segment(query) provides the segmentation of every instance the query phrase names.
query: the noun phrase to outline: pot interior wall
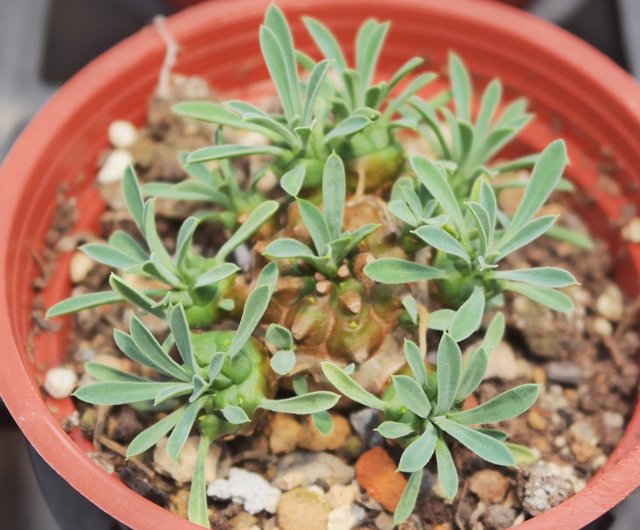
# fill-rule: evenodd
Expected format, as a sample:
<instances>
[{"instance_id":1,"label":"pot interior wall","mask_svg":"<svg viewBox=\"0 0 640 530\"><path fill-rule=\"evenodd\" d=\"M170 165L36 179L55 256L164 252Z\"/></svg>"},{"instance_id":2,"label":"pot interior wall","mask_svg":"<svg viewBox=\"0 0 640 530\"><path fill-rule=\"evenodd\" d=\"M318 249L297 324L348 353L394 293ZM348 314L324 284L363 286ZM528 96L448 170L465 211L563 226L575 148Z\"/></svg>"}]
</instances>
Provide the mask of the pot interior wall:
<instances>
[{"instance_id":1,"label":"pot interior wall","mask_svg":"<svg viewBox=\"0 0 640 530\"><path fill-rule=\"evenodd\" d=\"M305 13L326 21L342 42L351 43L364 14L393 21L381 64L383 72L393 70L413 55L424 55L428 68L443 71L447 52L454 49L469 65L479 88L493 75L502 78L509 97L523 94L529 98L538 118L528 127L517 149L523 154L542 147L557 136L567 139L572 164L567 173L581 189L577 203L595 232L609 240L616 256L618 281L633 295L638 291L639 251L622 243L617 222L640 204L640 148L624 121L625 107L615 101L605 107L599 103L610 100L582 69L574 68L562 55L546 53L524 38L514 44L514 32L509 29L509 19L491 25L476 20L433 8L434 1L417 12L410 2L314 2L309 1L282 2L292 23L295 41L305 51L316 54L298 17ZM11 231L13 240L7 268L10 323L18 343L26 346L32 325L31 313L33 297L31 282L38 273L31 254L43 252L43 241L52 219L57 188L66 182L70 193L77 196L81 214L80 227L91 227L100 212L100 203L92 188L99 155L107 148L106 131L111 120L123 118L142 125L145 116L147 99L154 89L164 53L164 45L152 27L137 37L138 47L130 49L125 63L116 52L91 65L69 84L84 89L66 104L76 106L70 113L59 102L57 115L49 113L48 131L33 142L28 184L24 187ZM202 8L203 19L195 25L182 16L168 22L168 28L178 39L181 49L176 72L203 75L220 93L246 97L264 89L266 75L256 38L261 16L257 10L226 7L232 15L220 22L212 6ZM64 359L69 320L62 333L41 333L31 348L21 350L34 383L47 367ZM68 257L59 263L59 273L42 295L47 306L69 294ZM639 428L636 421L616 455L628 451ZM65 413L71 402L50 404L53 413Z\"/></svg>"}]
</instances>

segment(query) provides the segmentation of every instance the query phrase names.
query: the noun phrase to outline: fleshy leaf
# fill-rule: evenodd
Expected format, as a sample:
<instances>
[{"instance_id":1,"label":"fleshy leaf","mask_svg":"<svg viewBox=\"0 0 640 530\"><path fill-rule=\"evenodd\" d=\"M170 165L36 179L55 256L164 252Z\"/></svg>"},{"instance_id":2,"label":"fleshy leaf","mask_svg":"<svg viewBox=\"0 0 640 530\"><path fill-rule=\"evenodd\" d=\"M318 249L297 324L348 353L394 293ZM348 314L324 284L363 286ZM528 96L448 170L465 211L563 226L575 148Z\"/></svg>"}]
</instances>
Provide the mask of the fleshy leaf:
<instances>
[{"instance_id":1,"label":"fleshy leaf","mask_svg":"<svg viewBox=\"0 0 640 530\"><path fill-rule=\"evenodd\" d=\"M383 401L364 389L357 383L338 366L329 362L323 362L321 365L323 373L329 381L340 393L356 402L368 407L380 410L384 410L385 404Z\"/></svg>"}]
</instances>

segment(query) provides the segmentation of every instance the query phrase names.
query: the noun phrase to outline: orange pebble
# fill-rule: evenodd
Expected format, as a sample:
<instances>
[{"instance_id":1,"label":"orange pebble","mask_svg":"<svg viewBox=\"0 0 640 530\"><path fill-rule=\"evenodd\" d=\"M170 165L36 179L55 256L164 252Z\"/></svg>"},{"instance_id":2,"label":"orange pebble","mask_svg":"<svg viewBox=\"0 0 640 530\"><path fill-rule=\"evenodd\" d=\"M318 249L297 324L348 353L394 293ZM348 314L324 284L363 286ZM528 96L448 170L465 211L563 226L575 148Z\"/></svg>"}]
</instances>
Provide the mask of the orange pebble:
<instances>
[{"instance_id":1,"label":"orange pebble","mask_svg":"<svg viewBox=\"0 0 640 530\"><path fill-rule=\"evenodd\" d=\"M399 502L407 483L406 479L402 473L396 471L396 464L382 447L377 446L362 454L356 463L355 470L357 480L370 497L374 499L390 512L394 512Z\"/></svg>"}]
</instances>

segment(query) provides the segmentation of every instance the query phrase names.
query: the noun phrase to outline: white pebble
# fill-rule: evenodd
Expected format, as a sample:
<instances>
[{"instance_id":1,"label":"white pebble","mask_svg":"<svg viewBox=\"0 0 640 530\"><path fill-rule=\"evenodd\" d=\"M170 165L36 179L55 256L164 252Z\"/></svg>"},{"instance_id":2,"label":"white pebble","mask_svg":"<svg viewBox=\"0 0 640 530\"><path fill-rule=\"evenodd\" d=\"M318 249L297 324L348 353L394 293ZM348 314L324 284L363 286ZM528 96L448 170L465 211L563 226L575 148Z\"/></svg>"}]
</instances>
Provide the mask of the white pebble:
<instances>
[{"instance_id":1,"label":"white pebble","mask_svg":"<svg viewBox=\"0 0 640 530\"><path fill-rule=\"evenodd\" d=\"M242 503L246 511L252 514L256 514L262 511L270 513L275 513L281 496L281 491L270 485L262 476L236 467L230 469L228 479L220 479L215 481L208 487L207 494L211 497L224 500L232 499L236 503Z\"/></svg>"},{"instance_id":2,"label":"white pebble","mask_svg":"<svg viewBox=\"0 0 640 530\"><path fill-rule=\"evenodd\" d=\"M610 336L613 332L613 327L609 320L602 317L597 317L594 321L593 325L594 329L599 335L604 336Z\"/></svg>"},{"instance_id":3,"label":"white pebble","mask_svg":"<svg viewBox=\"0 0 640 530\"><path fill-rule=\"evenodd\" d=\"M365 512L362 507L355 505L350 506L346 505L338 508L330 512L327 525L327 530L350 530L361 521L365 518Z\"/></svg>"},{"instance_id":4,"label":"white pebble","mask_svg":"<svg viewBox=\"0 0 640 530\"><path fill-rule=\"evenodd\" d=\"M94 261L82 251L77 251L72 257L70 264L70 277L73 283L79 283L85 280L90 271L95 265Z\"/></svg>"},{"instance_id":5,"label":"white pebble","mask_svg":"<svg viewBox=\"0 0 640 530\"><path fill-rule=\"evenodd\" d=\"M624 298L621 291L617 286L612 284L608 286L602 294L598 298L596 304L597 310L600 315L612 321L618 321L622 317L623 311Z\"/></svg>"},{"instance_id":6,"label":"white pebble","mask_svg":"<svg viewBox=\"0 0 640 530\"><path fill-rule=\"evenodd\" d=\"M115 120L109 125L108 132L108 137L111 144L115 147L121 149L125 149L131 147L136 142L138 133L136 128L131 122L124 120Z\"/></svg>"},{"instance_id":7,"label":"white pebble","mask_svg":"<svg viewBox=\"0 0 640 530\"><path fill-rule=\"evenodd\" d=\"M50 396L56 399L62 399L68 397L73 391L77 383L77 376L74 371L67 368L52 368L46 374L44 384L44 388Z\"/></svg>"},{"instance_id":8,"label":"white pebble","mask_svg":"<svg viewBox=\"0 0 640 530\"><path fill-rule=\"evenodd\" d=\"M635 243L640 243L640 217L634 217L623 227L622 232L622 237L626 240Z\"/></svg>"},{"instance_id":9,"label":"white pebble","mask_svg":"<svg viewBox=\"0 0 640 530\"><path fill-rule=\"evenodd\" d=\"M121 149L117 149L110 152L107 156L103 164L98 173L97 178L98 182L102 184L106 184L120 181L121 180L128 165L133 164L133 158L129 152Z\"/></svg>"}]
</instances>

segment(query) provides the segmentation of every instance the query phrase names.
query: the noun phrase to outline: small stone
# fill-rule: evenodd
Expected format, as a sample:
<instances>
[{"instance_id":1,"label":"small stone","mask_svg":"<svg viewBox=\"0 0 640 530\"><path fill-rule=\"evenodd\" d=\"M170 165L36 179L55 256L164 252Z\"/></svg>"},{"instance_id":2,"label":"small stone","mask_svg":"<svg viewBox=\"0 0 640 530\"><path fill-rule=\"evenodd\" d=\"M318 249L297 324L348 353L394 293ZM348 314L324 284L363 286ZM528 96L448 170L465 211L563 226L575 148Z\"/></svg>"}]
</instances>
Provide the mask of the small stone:
<instances>
[{"instance_id":1,"label":"small stone","mask_svg":"<svg viewBox=\"0 0 640 530\"><path fill-rule=\"evenodd\" d=\"M534 383L539 384L543 384L546 382L547 378L546 373L543 368L542 368L538 366L532 368L532 378Z\"/></svg>"},{"instance_id":2,"label":"small stone","mask_svg":"<svg viewBox=\"0 0 640 530\"><path fill-rule=\"evenodd\" d=\"M530 426L534 429L538 431L544 431L547 426L547 420L537 409L532 409L527 416L527 421Z\"/></svg>"},{"instance_id":3,"label":"small stone","mask_svg":"<svg viewBox=\"0 0 640 530\"><path fill-rule=\"evenodd\" d=\"M156 444L153 455L154 461L154 468L163 475L172 477L178 485L182 485L191 482L194 473L200 439L198 436L191 436L188 439L178 459L174 460L167 452L167 446L168 438L163 438ZM215 481L217 477L217 466L221 452L220 446L212 444L209 450L205 463L205 479L207 483Z\"/></svg>"},{"instance_id":4,"label":"small stone","mask_svg":"<svg viewBox=\"0 0 640 530\"><path fill-rule=\"evenodd\" d=\"M272 483L281 490L289 490L303 486L309 486L319 481L331 484L347 484L354 480L354 469L339 458L328 453L317 453L295 452L286 456L281 460Z\"/></svg>"},{"instance_id":5,"label":"small stone","mask_svg":"<svg viewBox=\"0 0 640 530\"><path fill-rule=\"evenodd\" d=\"M382 437L378 432L374 430L380 423L380 419L379 412L370 408L365 408L349 414L349 421L354 431L362 441L369 448L382 443L384 441Z\"/></svg>"},{"instance_id":6,"label":"small stone","mask_svg":"<svg viewBox=\"0 0 640 530\"><path fill-rule=\"evenodd\" d=\"M382 447L376 446L363 454L358 460L355 467L356 477L362 488L374 499L390 512L394 512L399 502L407 483L406 479L401 473L397 472L397 465Z\"/></svg>"},{"instance_id":7,"label":"small stone","mask_svg":"<svg viewBox=\"0 0 640 530\"><path fill-rule=\"evenodd\" d=\"M596 446L599 441L599 439L594 430L591 424L588 420L579 420L571 424L569 430L573 437L575 441L585 443Z\"/></svg>"},{"instance_id":8,"label":"small stone","mask_svg":"<svg viewBox=\"0 0 640 530\"><path fill-rule=\"evenodd\" d=\"M243 511L234 516L229 522L232 526L232 530L250 530L258 522L257 518L253 515L247 512Z\"/></svg>"},{"instance_id":9,"label":"small stone","mask_svg":"<svg viewBox=\"0 0 640 530\"><path fill-rule=\"evenodd\" d=\"M70 267L70 277L73 283L80 283L85 280L90 271L96 266L95 262L83 252L77 250L71 258Z\"/></svg>"},{"instance_id":10,"label":"small stone","mask_svg":"<svg viewBox=\"0 0 640 530\"><path fill-rule=\"evenodd\" d=\"M326 496L329 502L334 509L342 506L354 504L353 503L360 499L360 490L356 481L348 485L339 485L339 484L331 486Z\"/></svg>"},{"instance_id":11,"label":"small stone","mask_svg":"<svg viewBox=\"0 0 640 530\"><path fill-rule=\"evenodd\" d=\"M589 461L597 452L597 447L587 443L583 442L574 442L570 447L571 451L575 457L576 461L580 463L585 463Z\"/></svg>"},{"instance_id":12,"label":"small stone","mask_svg":"<svg viewBox=\"0 0 640 530\"><path fill-rule=\"evenodd\" d=\"M520 478L519 485L523 507L528 513L535 516L547 511L567 499L575 490L572 482L565 471L555 464L548 462L540 461L526 470Z\"/></svg>"},{"instance_id":13,"label":"small stone","mask_svg":"<svg viewBox=\"0 0 640 530\"><path fill-rule=\"evenodd\" d=\"M130 153L127 151L119 149L115 149L108 154L104 162L97 175L97 181L101 184L107 184L120 181L122 178L127 167L134 162Z\"/></svg>"},{"instance_id":14,"label":"small stone","mask_svg":"<svg viewBox=\"0 0 640 530\"><path fill-rule=\"evenodd\" d=\"M365 511L362 507L355 505L350 506L346 505L335 509L329 513L328 521L326 530L350 530L361 521L365 518Z\"/></svg>"},{"instance_id":15,"label":"small stone","mask_svg":"<svg viewBox=\"0 0 640 530\"><path fill-rule=\"evenodd\" d=\"M271 433L269 439L270 451L275 454L282 453L288 454L295 450L298 441L298 437L301 429L301 425L296 419L289 415L283 414L276 414L271 424Z\"/></svg>"},{"instance_id":16,"label":"small stone","mask_svg":"<svg viewBox=\"0 0 640 530\"><path fill-rule=\"evenodd\" d=\"M113 146L120 149L126 149L132 146L136 142L138 134L135 126L131 122L124 120L115 120L109 125L108 132L108 136L110 144Z\"/></svg>"},{"instance_id":17,"label":"small stone","mask_svg":"<svg viewBox=\"0 0 640 530\"><path fill-rule=\"evenodd\" d=\"M395 526L392 516L386 512L380 512L374 521L376 525L379 530L393 530Z\"/></svg>"},{"instance_id":18,"label":"small stone","mask_svg":"<svg viewBox=\"0 0 640 530\"><path fill-rule=\"evenodd\" d=\"M598 334L602 336L610 336L613 332L613 327L610 321L602 317L598 317L594 319L593 326L594 331Z\"/></svg>"},{"instance_id":19,"label":"small stone","mask_svg":"<svg viewBox=\"0 0 640 530\"><path fill-rule=\"evenodd\" d=\"M224 500L230 499L239 504L243 504L245 510L253 515L263 511L270 513L276 513L281 496L281 491L268 483L261 475L239 468L234 467L230 469L228 478L215 480L207 489L207 495L213 498Z\"/></svg>"},{"instance_id":20,"label":"small stone","mask_svg":"<svg viewBox=\"0 0 640 530\"><path fill-rule=\"evenodd\" d=\"M507 381L511 381L519 377L520 371L516 361L516 357L514 352L510 345L505 341L501 341L489 358L487 369L485 375L485 379L494 378L498 378Z\"/></svg>"},{"instance_id":21,"label":"small stone","mask_svg":"<svg viewBox=\"0 0 640 530\"><path fill-rule=\"evenodd\" d=\"M610 284L598 298L596 302L596 307L599 314L605 318L612 321L617 321L621 319L623 313L624 301L623 295L619 288L614 284Z\"/></svg>"},{"instance_id":22,"label":"small stone","mask_svg":"<svg viewBox=\"0 0 640 530\"><path fill-rule=\"evenodd\" d=\"M306 421L306 425L300 430L297 443L299 447L310 451L319 452L329 450L336 450L344 446L348 437L351 435L351 429L348 420L342 415L337 414L332 415L333 423L333 430L327 435L322 434L317 428L313 422L311 416L307 416Z\"/></svg>"},{"instance_id":23,"label":"small stone","mask_svg":"<svg viewBox=\"0 0 640 530\"><path fill-rule=\"evenodd\" d=\"M315 491L305 488L297 488L283 494L278 505L277 513L278 515L278 524L281 530L326 530L331 510L331 506L322 495Z\"/></svg>"},{"instance_id":24,"label":"small stone","mask_svg":"<svg viewBox=\"0 0 640 530\"><path fill-rule=\"evenodd\" d=\"M483 517L484 526L489 530L504 530L512 527L514 521L516 516L516 511L512 508L498 504L493 504L487 509Z\"/></svg>"},{"instance_id":25,"label":"small stone","mask_svg":"<svg viewBox=\"0 0 640 530\"><path fill-rule=\"evenodd\" d=\"M623 427L624 423L624 417L622 414L609 411L604 411L601 417L604 426L609 429L619 429Z\"/></svg>"},{"instance_id":26,"label":"small stone","mask_svg":"<svg viewBox=\"0 0 640 530\"><path fill-rule=\"evenodd\" d=\"M469 478L469 489L481 500L488 503L497 503L503 500L509 488L509 482L503 474L497 471L488 469L476 472Z\"/></svg>"},{"instance_id":27,"label":"small stone","mask_svg":"<svg viewBox=\"0 0 640 530\"><path fill-rule=\"evenodd\" d=\"M48 370L45 376L44 387L47 393L52 397L56 399L62 399L70 396L75 388L78 381L76 373L72 370L68 368L59 367Z\"/></svg>"},{"instance_id":28,"label":"small stone","mask_svg":"<svg viewBox=\"0 0 640 530\"><path fill-rule=\"evenodd\" d=\"M622 229L621 233L623 238L627 241L635 243L640 243L640 217L633 217Z\"/></svg>"},{"instance_id":29,"label":"small stone","mask_svg":"<svg viewBox=\"0 0 640 530\"><path fill-rule=\"evenodd\" d=\"M569 386L579 386L584 380L584 372L579 366L569 361L560 361L556 362L551 362L546 364L545 367L548 379L551 382Z\"/></svg>"}]
</instances>

